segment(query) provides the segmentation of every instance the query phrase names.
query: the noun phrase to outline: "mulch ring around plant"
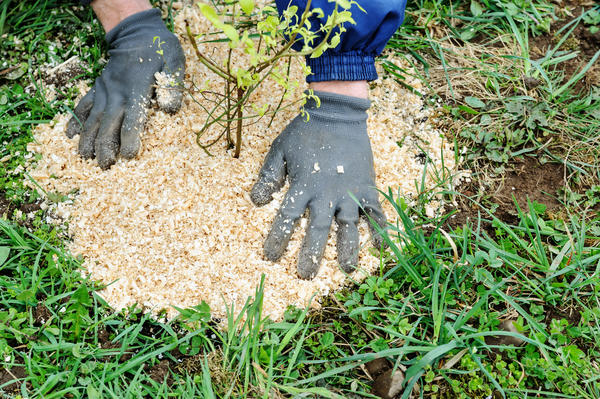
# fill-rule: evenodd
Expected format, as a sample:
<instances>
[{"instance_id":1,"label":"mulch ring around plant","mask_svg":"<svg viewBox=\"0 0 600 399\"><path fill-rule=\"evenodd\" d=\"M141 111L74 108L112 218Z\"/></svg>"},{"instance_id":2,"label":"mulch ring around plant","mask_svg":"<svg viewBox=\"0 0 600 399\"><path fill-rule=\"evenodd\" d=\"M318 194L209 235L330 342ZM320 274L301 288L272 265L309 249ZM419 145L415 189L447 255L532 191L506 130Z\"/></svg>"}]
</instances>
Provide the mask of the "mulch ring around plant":
<instances>
[{"instance_id":1,"label":"mulch ring around plant","mask_svg":"<svg viewBox=\"0 0 600 399\"><path fill-rule=\"evenodd\" d=\"M276 320L281 320L288 305L303 307L310 304L318 307L318 299L343 286L348 280L337 264L334 231L330 237L319 274L311 281L298 280L296 261L308 220L304 218L290 240L286 254L276 263L263 257L263 244L286 188L276 195L272 203L260 208L253 205L248 194L272 141L299 112L296 104L278 110L272 123L265 117L244 126L244 144L239 158L234 158L224 139L211 147L209 156L197 143L196 132L200 131L214 102L206 93L222 90L222 84L204 64L194 59L190 41L182 30L187 20L196 33L210 34L211 26L196 8L183 8L175 19L175 29L188 56L185 83L186 92L181 110L173 115L157 110L149 111L140 154L131 161L120 160L108 170L101 170L95 161L82 160L77 151L77 135L72 141L64 135L69 115L58 115L51 123L37 127L34 132L35 140L27 149L43 155L30 175L48 193L73 194L72 203L60 202L58 216L69 222L70 251L83 256L85 275L108 286L98 293L116 310L137 304L157 315L164 309L171 318L178 314L172 306L184 308L207 302L214 317L225 317L227 310L226 304L234 304L238 312L265 275L263 313ZM459 175L450 141L433 124L434 110L421 99L381 73L382 78L372 84L368 126L374 155L378 186L410 201L417 196L415 181L424 177L425 187L435 186L433 170L445 170L450 177ZM360 280L379 267L379 257L371 255L367 222L360 224L361 260L353 278ZM267 82L252 94L252 102L274 110L284 90L275 82ZM225 43L206 42L198 45L219 65L227 53ZM215 125L199 139L205 144L220 137L222 131ZM290 72L293 80L304 80L300 66L293 62ZM427 205L428 215L439 211L440 204L433 201ZM244 65L243 54L233 53L232 64ZM394 214L391 202L382 201L390 219ZM391 57L388 61L404 65L402 59ZM419 155L425 152L430 162L424 163ZM411 79L410 83L420 88L420 81ZM206 87L199 88L199 82L205 82Z\"/></svg>"}]
</instances>

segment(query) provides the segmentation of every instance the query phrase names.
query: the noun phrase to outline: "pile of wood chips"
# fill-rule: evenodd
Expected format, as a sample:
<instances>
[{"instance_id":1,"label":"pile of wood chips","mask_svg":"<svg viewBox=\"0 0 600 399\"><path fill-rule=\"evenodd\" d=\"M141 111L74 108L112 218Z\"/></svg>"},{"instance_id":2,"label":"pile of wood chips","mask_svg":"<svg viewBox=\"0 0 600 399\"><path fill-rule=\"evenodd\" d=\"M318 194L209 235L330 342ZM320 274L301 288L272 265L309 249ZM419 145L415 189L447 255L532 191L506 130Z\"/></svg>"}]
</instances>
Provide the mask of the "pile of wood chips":
<instances>
[{"instance_id":1,"label":"pile of wood chips","mask_svg":"<svg viewBox=\"0 0 600 399\"><path fill-rule=\"evenodd\" d=\"M212 156L208 156L196 143L195 133L207 118L200 104L210 106L199 93L199 88L223 92L223 83L196 58L184 31L186 18L197 33L208 32L211 27L196 8L181 9L176 19L177 31L187 56L186 85L199 104L186 94L182 109L172 116L156 109L150 111L140 153L134 161L119 160L109 171L102 171L94 161L82 160L77 152L78 136L70 141L64 134L69 115L59 115L50 123L38 127L29 149L44 156L29 173L46 192L77 193L72 204L58 207L68 222L72 254L83 255L86 275L109 285L100 293L111 306L118 310L136 303L155 314L164 309L170 318L178 313L170 306L189 307L206 300L216 317L224 316L226 303L240 309L249 296L253 295L262 275L266 275L263 313L278 321L289 304L305 308L316 291L312 306L318 306L318 298L343 286L347 279L336 263L335 234L331 234L319 275L312 281L299 280L296 275L296 259L304 233L302 228L297 229L283 258L275 264L264 259L262 246L285 190L270 204L259 209L252 204L248 194L271 142L297 113L297 109L286 109L277 114L269 129L267 116L245 129L241 157L235 160L223 141L211 148ZM423 173L424 164L419 156L424 148L432 159L429 169L445 167L454 173L454 153L443 137L431 124L432 110L424 109L422 100L390 79L380 78L371 90L372 105L368 122L375 160L378 186L385 191L389 188L408 198L414 195ZM361 227L361 252L360 269L352 276L359 281L380 267L380 259L369 253L370 241L367 226L363 220ZM276 106L283 89L267 82L253 97L255 104ZM227 48L219 43L200 44L201 50L219 63ZM292 75L303 82L299 65L294 65ZM395 220L391 205L384 204L389 219ZM429 174L425 182L430 188L434 181ZM418 82L408 82L418 88ZM432 210L440 204L432 204Z\"/></svg>"}]
</instances>

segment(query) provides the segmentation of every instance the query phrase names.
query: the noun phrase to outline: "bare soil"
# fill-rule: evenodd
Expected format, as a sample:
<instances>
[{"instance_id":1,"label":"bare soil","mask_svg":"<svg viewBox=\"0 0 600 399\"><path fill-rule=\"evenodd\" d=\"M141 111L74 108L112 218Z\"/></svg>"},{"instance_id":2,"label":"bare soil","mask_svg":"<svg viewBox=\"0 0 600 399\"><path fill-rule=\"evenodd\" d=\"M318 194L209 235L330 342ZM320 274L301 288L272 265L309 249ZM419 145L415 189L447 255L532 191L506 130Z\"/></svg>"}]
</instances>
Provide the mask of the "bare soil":
<instances>
[{"instance_id":1,"label":"bare soil","mask_svg":"<svg viewBox=\"0 0 600 399\"><path fill-rule=\"evenodd\" d=\"M17 205L6 198L6 194L0 189L0 219L4 218L11 219L14 211L18 209L25 214L37 211L37 210L41 209L39 203L26 203ZM25 221L19 221L19 224L25 227L33 227L30 220L26 219Z\"/></svg>"},{"instance_id":2,"label":"bare soil","mask_svg":"<svg viewBox=\"0 0 600 399\"><path fill-rule=\"evenodd\" d=\"M3 387L0 391L0 396L5 397L4 395L8 395L7 397L12 397L18 395L20 391L21 382L20 380L24 379L27 375L25 368L21 366L16 366L9 369L5 368L0 368L0 387L7 383L12 382L8 385Z\"/></svg>"},{"instance_id":3,"label":"bare soil","mask_svg":"<svg viewBox=\"0 0 600 399\"><path fill-rule=\"evenodd\" d=\"M528 201L544 204L547 208L547 212L554 212L563 205L556 199L557 190L565 185L564 175L564 166L554 163L540 164L536 158L524 158L524 160L513 165L514 169L507 173L496 192L492 194L491 198L499 207L496 212L496 216L505 221L512 221L518 214L514 202L513 195L520 209L526 211L528 208Z\"/></svg>"},{"instance_id":4,"label":"bare soil","mask_svg":"<svg viewBox=\"0 0 600 399\"><path fill-rule=\"evenodd\" d=\"M600 49L600 31L592 34L587 25L580 23L562 45L562 50L575 51L580 51L579 55L576 59L561 63L557 65L558 70L564 73L563 83L566 83L572 76L580 71ZM593 4L588 1L573 1L568 3L568 7L573 15L573 16L557 22L552 25L550 32L530 39L530 54L533 59L541 58L551 49L555 47L562 38L570 29L569 27L558 36L557 32L579 16ZM585 74L584 78L576 83L575 88L577 90L588 89L591 85L600 85L600 67L596 64Z\"/></svg>"},{"instance_id":5,"label":"bare soil","mask_svg":"<svg viewBox=\"0 0 600 399\"><path fill-rule=\"evenodd\" d=\"M13 212L16 207L15 205L5 198L5 194L4 193L0 191L0 217L11 217Z\"/></svg>"},{"instance_id":6,"label":"bare soil","mask_svg":"<svg viewBox=\"0 0 600 399\"><path fill-rule=\"evenodd\" d=\"M33 313L34 325L39 326L43 325L47 321L52 317L52 314L49 309L45 306L43 302L38 302L37 306L33 309Z\"/></svg>"},{"instance_id":7,"label":"bare soil","mask_svg":"<svg viewBox=\"0 0 600 399\"><path fill-rule=\"evenodd\" d=\"M158 363L150 368L148 373L151 378L158 383L161 383L167 379L167 385L170 386L172 385L174 381L170 372L170 367L171 361L167 359L163 359Z\"/></svg>"},{"instance_id":8,"label":"bare soil","mask_svg":"<svg viewBox=\"0 0 600 399\"><path fill-rule=\"evenodd\" d=\"M540 164L536 158L527 157L511 165L513 169L507 172L496 185L496 190L483 198L497 205L494 215L506 223L515 224L519 222L517 209L515 205L515 200L522 211L528 211L528 201L535 202L545 205L547 213L557 213L563 206L557 197L557 191L565 185L564 174L564 166L554 163ZM462 193L465 197L457 198L458 205L456 212L448 221L448 225L452 228L462 227L468 220L472 223L477 220L481 208L474 202L478 200L477 195L479 182L476 181L465 187Z\"/></svg>"}]
</instances>

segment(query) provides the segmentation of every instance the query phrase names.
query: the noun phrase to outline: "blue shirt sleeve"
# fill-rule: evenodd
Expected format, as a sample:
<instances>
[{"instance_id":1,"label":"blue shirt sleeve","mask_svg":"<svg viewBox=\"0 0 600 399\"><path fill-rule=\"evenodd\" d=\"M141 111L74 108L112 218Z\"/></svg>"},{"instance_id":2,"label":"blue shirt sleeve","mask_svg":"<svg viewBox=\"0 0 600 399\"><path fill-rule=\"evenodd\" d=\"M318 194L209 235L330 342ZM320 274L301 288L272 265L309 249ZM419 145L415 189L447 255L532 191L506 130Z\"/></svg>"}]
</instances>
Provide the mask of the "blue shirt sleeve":
<instances>
[{"instance_id":1,"label":"blue shirt sleeve","mask_svg":"<svg viewBox=\"0 0 600 399\"><path fill-rule=\"evenodd\" d=\"M354 4L350 10L356 24L346 23L344 26L346 30L341 36L340 44L336 48L327 50L318 58L306 57L306 64L311 68L312 74L307 77L307 82L312 82L336 80L349 81L378 79L374 61L375 57L381 53L388 41L402 23L404 18L404 12L407 0L359 0L358 3L366 12ZM325 14L323 18L313 17L310 22L312 27L318 27L325 23L327 16L333 12L336 3L326 0L312 0L311 7L322 9ZM280 14L291 5L298 6L298 16L301 16L306 7L307 0L275 0ZM303 43L296 43L293 49L300 50Z\"/></svg>"}]
</instances>

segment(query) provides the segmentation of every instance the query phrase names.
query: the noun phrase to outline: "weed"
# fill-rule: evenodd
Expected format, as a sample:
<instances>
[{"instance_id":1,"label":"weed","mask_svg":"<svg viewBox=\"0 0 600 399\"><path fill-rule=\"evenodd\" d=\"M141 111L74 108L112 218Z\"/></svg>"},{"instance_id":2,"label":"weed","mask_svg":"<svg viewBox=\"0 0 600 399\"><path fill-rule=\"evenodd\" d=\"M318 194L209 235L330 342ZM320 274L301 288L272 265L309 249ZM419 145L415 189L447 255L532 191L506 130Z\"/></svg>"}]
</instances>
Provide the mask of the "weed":
<instances>
[{"instance_id":1,"label":"weed","mask_svg":"<svg viewBox=\"0 0 600 399\"><path fill-rule=\"evenodd\" d=\"M588 30L589 28L590 33L594 34L600 31L600 8L596 7L588 12L584 17L583 20L586 25L589 25Z\"/></svg>"}]
</instances>

